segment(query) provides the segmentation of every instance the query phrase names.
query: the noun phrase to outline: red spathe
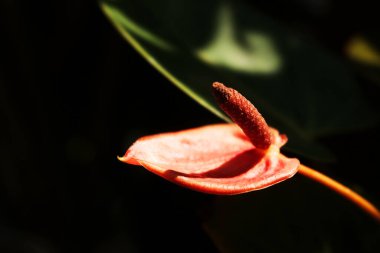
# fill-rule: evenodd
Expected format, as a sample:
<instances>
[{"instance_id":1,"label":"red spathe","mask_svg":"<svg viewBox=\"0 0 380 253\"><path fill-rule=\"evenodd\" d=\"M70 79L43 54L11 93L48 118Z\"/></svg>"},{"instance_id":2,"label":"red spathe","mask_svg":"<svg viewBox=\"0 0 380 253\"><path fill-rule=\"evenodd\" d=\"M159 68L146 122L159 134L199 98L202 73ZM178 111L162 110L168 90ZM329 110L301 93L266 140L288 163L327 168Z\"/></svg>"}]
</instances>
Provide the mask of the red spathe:
<instances>
[{"instance_id":1,"label":"red spathe","mask_svg":"<svg viewBox=\"0 0 380 253\"><path fill-rule=\"evenodd\" d=\"M286 135L280 135L277 130L271 128L274 142L268 150L257 149L250 141L238 126L234 124L215 124L181 131L148 136L138 139L127 151L124 156L119 158L123 162L136 165L141 165L150 171L170 181L193 190L212 194L229 195L242 193L265 188L292 177L297 171L299 164L298 160L281 155L279 149L287 140Z\"/></svg>"}]
</instances>

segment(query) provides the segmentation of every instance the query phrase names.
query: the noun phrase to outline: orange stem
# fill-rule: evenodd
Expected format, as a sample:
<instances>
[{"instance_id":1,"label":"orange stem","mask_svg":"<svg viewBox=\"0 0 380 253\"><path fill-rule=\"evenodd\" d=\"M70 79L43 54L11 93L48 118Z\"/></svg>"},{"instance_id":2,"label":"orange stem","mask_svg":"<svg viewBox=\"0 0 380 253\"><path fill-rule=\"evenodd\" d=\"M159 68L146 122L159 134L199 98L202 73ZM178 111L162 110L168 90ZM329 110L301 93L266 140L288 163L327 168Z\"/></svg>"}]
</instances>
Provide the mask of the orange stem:
<instances>
[{"instance_id":1,"label":"orange stem","mask_svg":"<svg viewBox=\"0 0 380 253\"><path fill-rule=\"evenodd\" d=\"M371 203L363 197L358 194L347 187L327 176L319 172L301 164L300 163L299 169L299 173L316 181L335 191L347 199L351 201L364 211L367 213L379 222L380 222L380 211Z\"/></svg>"}]
</instances>

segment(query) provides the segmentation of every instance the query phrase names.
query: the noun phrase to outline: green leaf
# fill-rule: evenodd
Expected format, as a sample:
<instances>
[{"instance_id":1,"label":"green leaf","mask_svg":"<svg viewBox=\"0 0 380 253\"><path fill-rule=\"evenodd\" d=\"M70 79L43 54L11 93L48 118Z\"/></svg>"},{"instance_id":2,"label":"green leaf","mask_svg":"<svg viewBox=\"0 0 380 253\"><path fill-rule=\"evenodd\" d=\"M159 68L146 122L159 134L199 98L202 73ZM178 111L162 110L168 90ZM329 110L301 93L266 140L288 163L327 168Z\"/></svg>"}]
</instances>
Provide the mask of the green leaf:
<instances>
[{"instance_id":1,"label":"green leaf","mask_svg":"<svg viewBox=\"0 0 380 253\"><path fill-rule=\"evenodd\" d=\"M269 188L264 191L259 191L241 195L228 197L217 197L211 209L207 211L207 218L203 226L221 252L226 253L265 252L269 253L286 252L298 253L309 252L313 253L348 252L356 252L367 253L380 251L380 226L376 221L340 196L332 194L330 190L301 176L297 176L291 180Z\"/></svg>"},{"instance_id":2,"label":"green leaf","mask_svg":"<svg viewBox=\"0 0 380 253\"><path fill-rule=\"evenodd\" d=\"M361 36L354 36L348 43L346 50L349 57L356 61L364 64L373 66L378 67L380 67L380 52L363 37Z\"/></svg>"},{"instance_id":3,"label":"green leaf","mask_svg":"<svg viewBox=\"0 0 380 253\"><path fill-rule=\"evenodd\" d=\"M378 36L373 36L369 35L365 36L353 36L348 42L346 46L346 52L347 56L351 59L354 67L365 77L373 83L380 86L380 39L379 35L375 34Z\"/></svg>"},{"instance_id":4,"label":"green leaf","mask_svg":"<svg viewBox=\"0 0 380 253\"><path fill-rule=\"evenodd\" d=\"M188 0L165 0L161 1L145 0L138 1L102 0L101 5L102 9L124 38L151 64L174 84L199 103L224 120L229 120L218 108L211 94L211 82L219 81L240 91L256 105L270 125L287 134L289 138L286 148L295 153L319 160L332 160L332 154L317 141L323 136L373 125L377 120L374 113L369 109L359 89L342 63L310 41L301 39L272 20L238 1L209 1L199 2Z\"/></svg>"}]
</instances>

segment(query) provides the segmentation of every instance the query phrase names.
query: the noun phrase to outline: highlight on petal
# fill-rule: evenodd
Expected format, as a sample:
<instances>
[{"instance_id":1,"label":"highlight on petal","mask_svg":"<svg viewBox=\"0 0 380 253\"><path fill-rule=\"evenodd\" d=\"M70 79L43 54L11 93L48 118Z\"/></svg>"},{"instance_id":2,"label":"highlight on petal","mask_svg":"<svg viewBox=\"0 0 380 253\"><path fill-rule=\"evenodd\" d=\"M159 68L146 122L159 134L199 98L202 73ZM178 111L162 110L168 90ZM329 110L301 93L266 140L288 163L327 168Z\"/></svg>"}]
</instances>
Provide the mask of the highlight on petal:
<instances>
[{"instance_id":1,"label":"highlight on petal","mask_svg":"<svg viewBox=\"0 0 380 253\"><path fill-rule=\"evenodd\" d=\"M280 156L279 148L286 143L286 136L279 134L277 130L271 128L274 142L269 149L264 151L255 147L236 124L215 124L181 131L148 136L138 139L127 151L124 156L119 158L123 162L135 165L142 165L148 170L172 182L191 189L205 193L227 195L237 194L265 188L289 178L295 174L299 165L299 160Z\"/></svg>"}]
</instances>

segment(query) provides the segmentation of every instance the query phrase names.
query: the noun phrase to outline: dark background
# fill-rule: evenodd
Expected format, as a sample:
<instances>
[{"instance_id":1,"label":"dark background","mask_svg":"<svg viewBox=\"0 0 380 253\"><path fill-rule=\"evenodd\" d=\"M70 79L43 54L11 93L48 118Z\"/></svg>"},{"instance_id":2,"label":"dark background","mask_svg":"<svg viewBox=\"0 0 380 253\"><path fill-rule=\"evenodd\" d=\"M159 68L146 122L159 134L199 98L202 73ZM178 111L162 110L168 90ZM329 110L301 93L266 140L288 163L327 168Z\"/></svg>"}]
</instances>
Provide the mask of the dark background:
<instances>
[{"instance_id":1,"label":"dark background","mask_svg":"<svg viewBox=\"0 0 380 253\"><path fill-rule=\"evenodd\" d=\"M215 252L215 247L202 228L200 210L210 210L213 197L194 192L172 185L140 168L123 164L116 159L139 136L161 132L183 129L220 121L218 119L175 88L132 49L115 30L101 12L96 1L23 1L1 0L0 5L0 205L0 252L151 252L155 251L176 252ZM253 4L266 13L299 31L312 36L327 49L340 56L344 53L342 49L348 37L359 32L372 33L376 7L369 1L360 1L359 5L336 1L294 1L257 1ZM373 199L380 194L375 167L378 148L368 148L380 140L377 127L363 131L333 137L323 140L339 158L339 165L327 165L329 174L348 182L354 182ZM378 106L379 88L356 75L373 106ZM352 156L346 163L344 156Z\"/></svg>"}]
</instances>

